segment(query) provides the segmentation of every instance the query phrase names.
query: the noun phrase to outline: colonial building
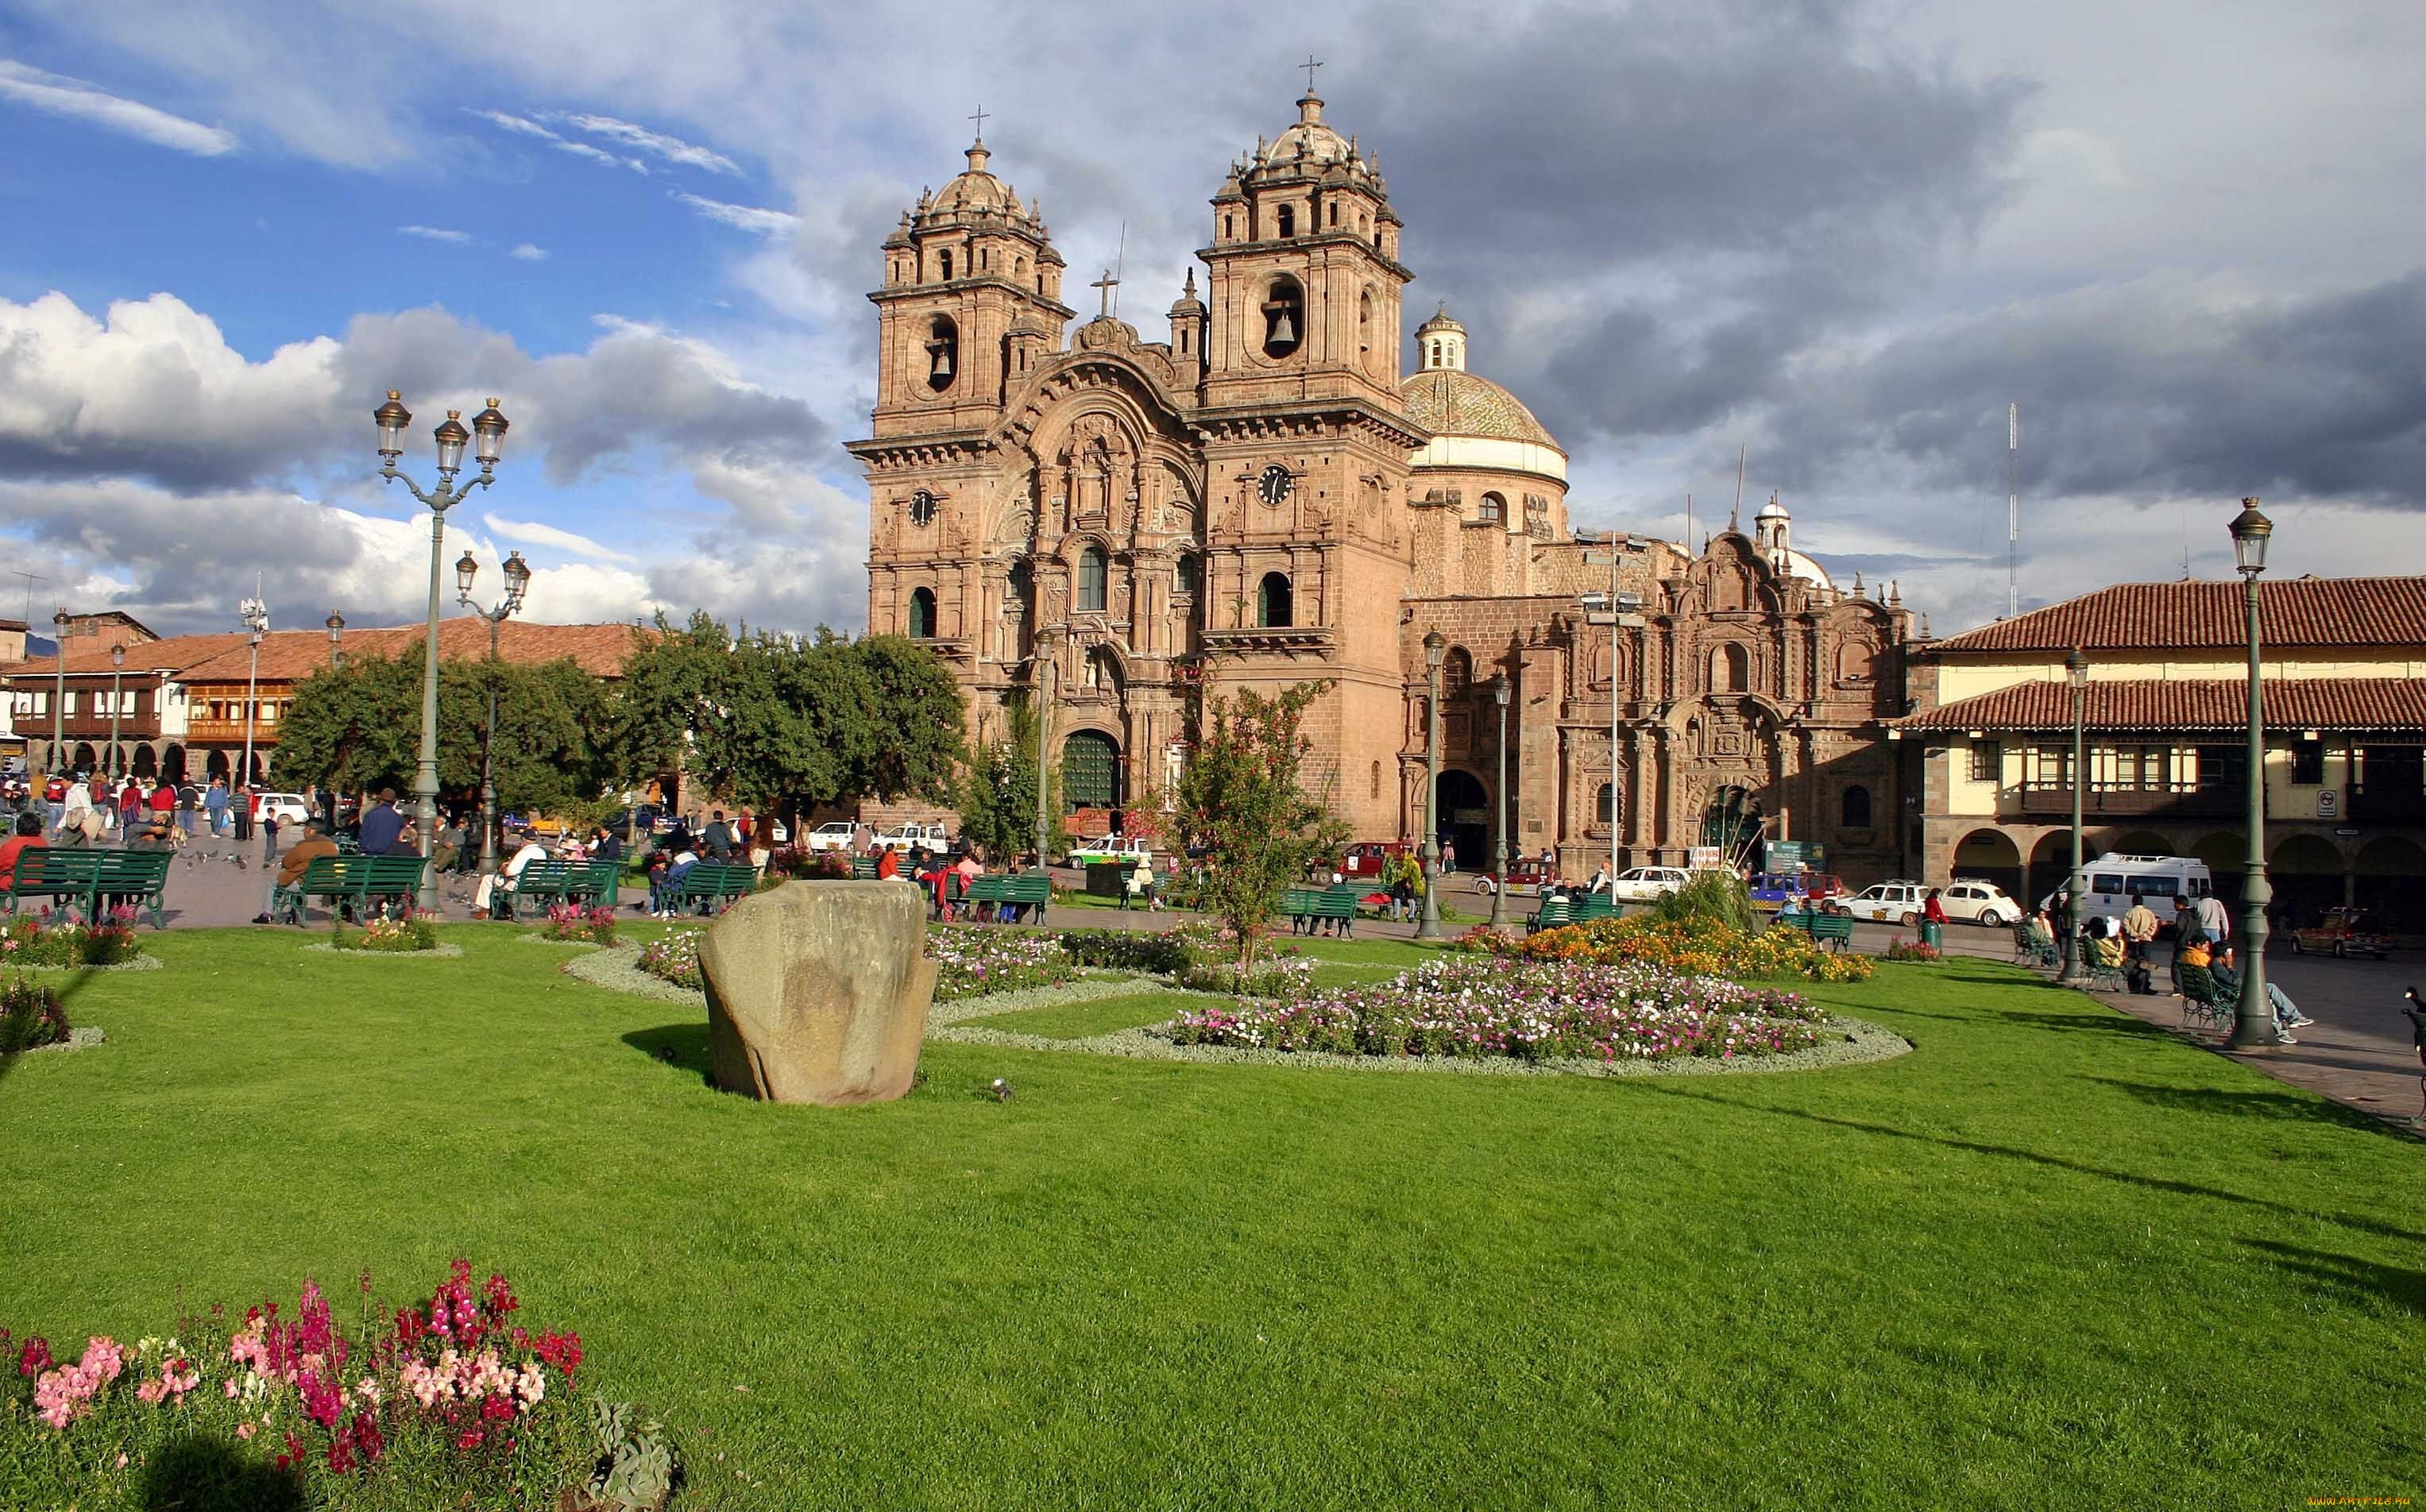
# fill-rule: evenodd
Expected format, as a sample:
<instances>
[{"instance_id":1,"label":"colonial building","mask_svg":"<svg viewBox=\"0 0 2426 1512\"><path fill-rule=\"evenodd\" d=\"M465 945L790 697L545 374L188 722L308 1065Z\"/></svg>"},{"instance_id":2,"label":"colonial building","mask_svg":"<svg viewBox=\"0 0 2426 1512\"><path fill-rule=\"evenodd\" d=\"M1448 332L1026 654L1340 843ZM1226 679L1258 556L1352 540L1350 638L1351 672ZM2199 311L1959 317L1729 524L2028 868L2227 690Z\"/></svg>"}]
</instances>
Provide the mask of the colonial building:
<instances>
[{"instance_id":1,"label":"colonial building","mask_svg":"<svg viewBox=\"0 0 2426 1512\"><path fill-rule=\"evenodd\" d=\"M1897 735L1919 753L1923 877L1980 876L2037 896L2058 885L2069 863L2074 704L2063 664L2076 647L2089 663L2082 702L2085 755L2080 788L2088 850L2201 857L2228 898L2237 896L2247 856L2246 598L2240 583L2190 581L2116 586L1915 649L1913 686L1921 711L1895 722ZM2262 581L2267 859L2276 904L2305 920L2325 906L2356 902L2414 925L2426 910L2426 577Z\"/></svg>"},{"instance_id":2,"label":"colonial building","mask_svg":"<svg viewBox=\"0 0 2426 1512\"><path fill-rule=\"evenodd\" d=\"M1682 860L1696 843L1759 833L1822 844L1831 866L1858 878L1893 873L1906 840L1899 769L1880 721L1900 714L1909 617L1895 599L1842 590L1793 543L1783 506L1710 538L1701 551L1620 533L1588 542L1568 529L1567 456L1522 401L1466 367L1464 329L1441 312L1415 331L1415 372L1404 371L1402 224L1371 155L1330 126L1310 92L1288 128L1230 165L1213 196L1202 290L1192 269L1155 342L1117 316L1107 275L1096 315L1076 326L1043 212L995 175L981 139L958 176L920 199L883 245L873 435L851 445L871 485L869 626L927 643L954 666L971 697L972 736L1001 733L1004 705L1052 669L1054 745L1081 832L1150 797L1186 761L1184 710L1190 691L1326 684L1308 724L1331 802L1361 839L1414 838L1422 828L1429 694L1423 637L1436 628L1452 642L1443 671L1442 828L1469 869L1490 854L1506 811L1513 850L1556 849L1571 872L1615 854L1621 863ZM1508 794L1498 793L1497 674L1510 678ZM1579 596L1615 590L1622 602L1594 616Z\"/></svg>"}]
</instances>

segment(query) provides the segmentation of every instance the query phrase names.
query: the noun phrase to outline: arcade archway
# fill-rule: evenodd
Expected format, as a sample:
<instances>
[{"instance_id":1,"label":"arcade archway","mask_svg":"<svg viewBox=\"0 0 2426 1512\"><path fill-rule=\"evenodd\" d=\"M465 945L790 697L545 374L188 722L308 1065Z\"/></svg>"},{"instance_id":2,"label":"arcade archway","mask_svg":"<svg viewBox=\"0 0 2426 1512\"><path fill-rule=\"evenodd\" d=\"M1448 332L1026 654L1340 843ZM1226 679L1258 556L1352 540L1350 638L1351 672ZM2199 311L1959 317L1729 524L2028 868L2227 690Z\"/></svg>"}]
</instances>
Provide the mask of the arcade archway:
<instances>
[{"instance_id":1,"label":"arcade archway","mask_svg":"<svg viewBox=\"0 0 2426 1512\"><path fill-rule=\"evenodd\" d=\"M1436 798L1442 844L1454 846L1456 863L1462 871L1480 870L1488 864L1490 835L1490 798L1482 782L1472 774L1457 769L1447 769L1440 776Z\"/></svg>"},{"instance_id":2,"label":"arcade archway","mask_svg":"<svg viewBox=\"0 0 2426 1512\"><path fill-rule=\"evenodd\" d=\"M2016 843L2000 829L1981 828L1964 835L1955 846L1949 870L1952 877L1982 880L1993 883L2019 900L2024 888L2022 859Z\"/></svg>"}]
</instances>

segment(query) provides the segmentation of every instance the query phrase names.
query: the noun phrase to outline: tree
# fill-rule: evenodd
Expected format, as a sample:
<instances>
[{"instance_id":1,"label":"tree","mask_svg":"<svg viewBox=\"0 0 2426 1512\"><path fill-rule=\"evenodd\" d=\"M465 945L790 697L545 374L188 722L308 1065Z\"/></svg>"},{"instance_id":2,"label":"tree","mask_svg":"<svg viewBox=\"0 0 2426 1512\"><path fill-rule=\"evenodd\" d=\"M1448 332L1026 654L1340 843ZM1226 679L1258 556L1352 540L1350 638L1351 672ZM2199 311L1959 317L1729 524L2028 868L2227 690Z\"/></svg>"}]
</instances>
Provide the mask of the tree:
<instances>
[{"instance_id":1,"label":"tree","mask_svg":"<svg viewBox=\"0 0 2426 1512\"><path fill-rule=\"evenodd\" d=\"M1314 859L1335 853L1347 841L1347 825L1303 790L1304 763L1314 747L1302 732L1303 713L1327 684L1302 682L1270 700L1250 690L1207 703L1200 691L1189 713L1194 754L1166 806L1168 831L1179 842L1204 845L1204 906L1228 925L1238 940L1237 973L1243 977L1252 972L1256 947L1283 896Z\"/></svg>"},{"instance_id":2,"label":"tree","mask_svg":"<svg viewBox=\"0 0 2426 1512\"><path fill-rule=\"evenodd\" d=\"M1037 721L1023 690L1009 700L999 728L981 728L977 748L970 756L959 784L955 806L960 815L960 838L981 848L987 858L1007 861L1033 843L1035 832L1037 765ZM1048 766L1048 849L1060 836L1060 787L1059 764Z\"/></svg>"}]
</instances>

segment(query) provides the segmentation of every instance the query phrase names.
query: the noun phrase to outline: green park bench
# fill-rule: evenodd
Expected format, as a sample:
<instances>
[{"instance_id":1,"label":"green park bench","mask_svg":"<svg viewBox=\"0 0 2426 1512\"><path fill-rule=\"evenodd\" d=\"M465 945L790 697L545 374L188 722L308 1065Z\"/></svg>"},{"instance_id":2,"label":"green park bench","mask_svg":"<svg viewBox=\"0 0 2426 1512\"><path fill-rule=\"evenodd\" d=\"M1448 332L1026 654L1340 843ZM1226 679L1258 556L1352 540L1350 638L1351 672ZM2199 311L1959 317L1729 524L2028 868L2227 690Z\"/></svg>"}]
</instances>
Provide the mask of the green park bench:
<instances>
[{"instance_id":1,"label":"green park bench","mask_svg":"<svg viewBox=\"0 0 2426 1512\"><path fill-rule=\"evenodd\" d=\"M879 859L874 857L854 857L851 861L851 874L854 880L879 880Z\"/></svg>"},{"instance_id":2,"label":"green park bench","mask_svg":"<svg viewBox=\"0 0 2426 1512\"><path fill-rule=\"evenodd\" d=\"M7 911L12 916L18 912L20 898L44 898L80 909L87 920L98 919L104 908L122 901L149 910L154 929L164 927L162 892L173 853L168 850L134 850L44 846L22 850L14 867L7 899Z\"/></svg>"},{"instance_id":3,"label":"green park bench","mask_svg":"<svg viewBox=\"0 0 2426 1512\"><path fill-rule=\"evenodd\" d=\"M1816 944L1829 945L1840 952L1851 945L1854 918L1849 913L1802 911L1791 914L1778 914L1773 921L1805 932Z\"/></svg>"},{"instance_id":4,"label":"green park bench","mask_svg":"<svg viewBox=\"0 0 2426 1512\"><path fill-rule=\"evenodd\" d=\"M568 886L567 896L571 899L590 901L611 909L618 905L623 869L622 861L600 860L579 863L585 875Z\"/></svg>"},{"instance_id":5,"label":"green park bench","mask_svg":"<svg viewBox=\"0 0 2426 1512\"><path fill-rule=\"evenodd\" d=\"M1566 900L1545 897L1539 904L1536 912L1527 920L1527 934L1564 926L1574 922L1574 909Z\"/></svg>"},{"instance_id":6,"label":"green park bench","mask_svg":"<svg viewBox=\"0 0 2426 1512\"><path fill-rule=\"evenodd\" d=\"M1042 925L1050 900L1051 885L1049 877L1029 874L982 874L968 882L962 900L972 906L988 903L1000 907L1006 905L1034 909L1033 915L1023 922Z\"/></svg>"},{"instance_id":7,"label":"green park bench","mask_svg":"<svg viewBox=\"0 0 2426 1512\"><path fill-rule=\"evenodd\" d=\"M1308 889L1292 890L1284 895L1282 912L1290 919L1292 933L1316 931L1326 921L1338 923L1340 934L1351 935L1362 888L1338 887L1319 890Z\"/></svg>"},{"instance_id":8,"label":"green park bench","mask_svg":"<svg viewBox=\"0 0 2426 1512\"><path fill-rule=\"evenodd\" d=\"M1589 893L1571 904L1571 923L1581 924L1620 916L1620 906L1611 894L1607 893Z\"/></svg>"},{"instance_id":9,"label":"green park bench","mask_svg":"<svg viewBox=\"0 0 2426 1512\"><path fill-rule=\"evenodd\" d=\"M610 909L616 904L621 874L619 861L574 861L540 860L527 863L509 890L499 888L493 895L503 899L509 918L519 918L524 905L596 902Z\"/></svg>"},{"instance_id":10,"label":"green park bench","mask_svg":"<svg viewBox=\"0 0 2426 1512\"><path fill-rule=\"evenodd\" d=\"M331 907L332 928L349 903L357 919L367 915L375 899L402 898L409 906L420 888L428 858L411 855L340 855L313 857L294 885L277 889L269 910L273 920L303 925L307 902L317 898Z\"/></svg>"},{"instance_id":11,"label":"green park bench","mask_svg":"<svg viewBox=\"0 0 2426 1512\"><path fill-rule=\"evenodd\" d=\"M681 878L670 902L678 912L685 905L697 902L704 911L718 911L754 891L758 874L751 864L701 861L694 863Z\"/></svg>"}]
</instances>

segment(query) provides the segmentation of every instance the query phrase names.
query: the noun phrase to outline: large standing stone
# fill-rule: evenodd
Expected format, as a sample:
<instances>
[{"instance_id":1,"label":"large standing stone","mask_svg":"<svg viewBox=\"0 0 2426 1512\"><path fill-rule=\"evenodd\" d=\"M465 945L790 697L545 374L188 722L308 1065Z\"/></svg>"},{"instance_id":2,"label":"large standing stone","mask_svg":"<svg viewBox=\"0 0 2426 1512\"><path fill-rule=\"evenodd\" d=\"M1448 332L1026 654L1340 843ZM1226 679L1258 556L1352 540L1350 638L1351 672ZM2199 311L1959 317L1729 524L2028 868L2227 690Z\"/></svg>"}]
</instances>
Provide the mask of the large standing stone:
<instances>
[{"instance_id":1,"label":"large standing stone","mask_svg":"<svg viewBox=\"0 0 2426 1512\"><path fill-rule=\"evenodd\" d=\"M842 1105L899 1098L912 1085L936 977L936 966L924 958L926 907L922 891L897 880L858 882L794 882L747 897L724 913L706 932L700 952L706 983L714 1082L726 1089L774 1101Z\"/></svg>"}]
</instances>

